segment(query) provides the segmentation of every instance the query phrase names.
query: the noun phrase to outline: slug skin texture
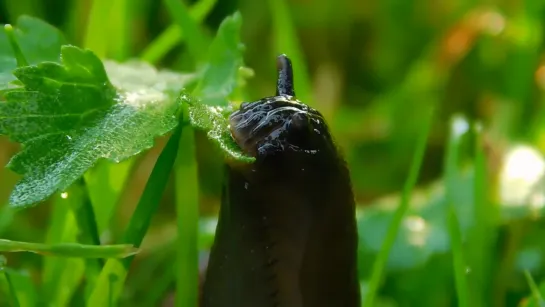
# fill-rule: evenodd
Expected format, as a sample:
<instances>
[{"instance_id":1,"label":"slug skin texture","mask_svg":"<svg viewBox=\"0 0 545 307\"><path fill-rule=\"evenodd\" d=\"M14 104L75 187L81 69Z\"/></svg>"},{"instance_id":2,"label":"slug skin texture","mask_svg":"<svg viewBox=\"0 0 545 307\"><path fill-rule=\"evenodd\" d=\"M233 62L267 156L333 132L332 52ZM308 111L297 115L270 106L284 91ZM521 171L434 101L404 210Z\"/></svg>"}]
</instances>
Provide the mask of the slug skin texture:
<instances>
[{"instance_id":1,"label":"slug skin texture","mask_svg":"<svg viewBox=\"0 0 545 307\"><path fill-rule=\"evenodd\" d=\"M201 307L358 307L361 303L357 270L357 232L355 216L355 204L348 170L332 139L325 121L319 112L301 103L294 98L293 81L290 62L284 55L278 58L279 77L277 95L254 102L242 104L240 109L230 116L231 133L234 139L244 152L257 158L254 163L245 164L228 161L225 166L226 182L223 188L222 202L215 239L211 252L203 289Z\"/></svg>"}]
</instances>

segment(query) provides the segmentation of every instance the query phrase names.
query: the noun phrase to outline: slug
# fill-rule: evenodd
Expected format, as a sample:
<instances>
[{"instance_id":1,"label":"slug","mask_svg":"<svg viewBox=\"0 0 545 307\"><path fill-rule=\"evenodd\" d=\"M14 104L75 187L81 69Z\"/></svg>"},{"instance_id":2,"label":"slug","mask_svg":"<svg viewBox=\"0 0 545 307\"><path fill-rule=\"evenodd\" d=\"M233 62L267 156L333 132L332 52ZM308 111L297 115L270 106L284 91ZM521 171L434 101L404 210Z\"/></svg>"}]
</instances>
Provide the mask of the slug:
<instances>
[{"instance_id":1,"label":"slug","mask_svg":"<svg viewBox=\"0 0 545 307\"><path fill-rule=\"evenodd\" d=\"M295 97L291 62L284 54L277 58L278 76L276 96L241 104L240 109L229 116L232 137L242 151L256 158L254 163L244 164L227 161L225 165L226 178L216 233L202 290L201 307L355 307L361 304L357 267L357 233L355 215L355 202L348 169L333 141L323 116L316 110L298 101Z\"/></svg>"}]
</instances>

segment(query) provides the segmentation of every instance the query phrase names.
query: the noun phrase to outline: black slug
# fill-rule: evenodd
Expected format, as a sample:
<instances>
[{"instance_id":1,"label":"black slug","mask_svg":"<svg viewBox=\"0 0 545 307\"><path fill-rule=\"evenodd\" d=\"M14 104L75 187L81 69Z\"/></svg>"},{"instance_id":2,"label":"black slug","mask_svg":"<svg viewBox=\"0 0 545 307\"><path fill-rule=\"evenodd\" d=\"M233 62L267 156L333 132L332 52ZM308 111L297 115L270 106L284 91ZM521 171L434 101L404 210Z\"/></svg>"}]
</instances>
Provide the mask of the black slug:
<instances>
[{"instance_id":1,"label":"black slug","mask_svg":"<svg viewBox=\"0 0 545 307\"><path fill-rule=\"evenodd\" d=\"M276 96L266 98L250 103L243 103L238 111L232 113L229 119L232 137L244 152L256 158L255 162L248 164L226 163L226 182L223 189L222 202L215 240L211 252L203 289L201 302L203 307L353 307L360 306L360 291L357 272L357 234L355 216L355 203L348 170L333 141L324 119L320 113L295 99L291 61L282 54L278 59L278 79Z\"/></svg>"}]
</instances>

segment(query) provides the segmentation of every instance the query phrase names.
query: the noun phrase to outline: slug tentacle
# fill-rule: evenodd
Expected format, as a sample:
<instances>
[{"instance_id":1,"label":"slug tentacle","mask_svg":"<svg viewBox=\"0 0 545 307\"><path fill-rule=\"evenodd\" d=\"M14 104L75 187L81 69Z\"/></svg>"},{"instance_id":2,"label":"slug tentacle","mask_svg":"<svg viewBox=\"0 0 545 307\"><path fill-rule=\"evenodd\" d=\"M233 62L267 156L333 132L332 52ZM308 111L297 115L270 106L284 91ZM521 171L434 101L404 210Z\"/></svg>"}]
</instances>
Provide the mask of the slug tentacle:
<instances>
[{"instance_id":1,"label":"slug tentacle","mask_svg":"<svg viewBox=\"0 0 545 307\"><path fill-rule=\"evenodd\" d=\"M295 97L294 81L293 74L292 64L290 59L284 54L277 57L277 66L278 74L277 85L276 96L285 95L291 96Z\"/></svg>"}]
</instances>

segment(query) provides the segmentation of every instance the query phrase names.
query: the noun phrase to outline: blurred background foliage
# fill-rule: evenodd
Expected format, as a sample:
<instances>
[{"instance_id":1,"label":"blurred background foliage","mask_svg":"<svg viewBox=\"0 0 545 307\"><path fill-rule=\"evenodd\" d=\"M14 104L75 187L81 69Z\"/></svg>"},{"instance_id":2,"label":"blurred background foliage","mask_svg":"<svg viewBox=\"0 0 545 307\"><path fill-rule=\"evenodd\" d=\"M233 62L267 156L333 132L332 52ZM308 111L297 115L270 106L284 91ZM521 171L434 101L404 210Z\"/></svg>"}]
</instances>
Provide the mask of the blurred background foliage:
<instances>
[{"instance_id":1,"label":"blurred background foliage","mask_svg":"<svg viewBox=\"0 0 545 307\"><path fill-rule=\"evenodd\" d=\"M466 274L473 290L469 299L481 302L480 306L531 306L529 287L523 273L527 269L537 282L545 278L545 224L542 218L545 202L545 163L542 156L545 150L545 2L541 0L426 0L392 0L370 1L342 0L289 0L281 20L274 20L272 13L281 8L274 1L232 0L204 0L197 3L184 1L194 9L194 18L202 21L204 31L212 35L223 18L237 10L242 12L246 65L255 71L239 99L248 101L275 94L275 57L282 49L283 34L273 30L291 22L297 32L284 35L296 35L304 62L294 62L296 74L308 75L309 84L300 84L305 100L324 114L349 166L359 207L360 251L360 274L364 293L371 266L383 240L411 164L416 140L429 106L435 106L435 115L415 193L388 261L385 280L381 283L377 306L453 306L457 304L446 218L447 202L445 195L444 162L450 131L479 122L486 160L486 189L474 185L475 169L473 165L474 135L467 134L461 147L460 174L452 184L455 192L452 199L457 210L468 259ZM184 45L176 43L182 34L172 23L163 2L147 0L0 0L0 23L14 23L21 14L38 17L61 29L72 44L88 47L101 57L121 61L139 57L157 66L180 71L192 71L194 63ZM174 204L175 192L185 187L171 184L131 272L123 294L123 306L171 305L175 276L171 269L175 255L176 223ZM97 216L113 214L111 220L98 221L103 243L113 242L127 223L165 140L161 138L153 149L116 167L116 171L93 177L108 188L99 195L90 195L100 201ZM199 245L203 267L206 262L206 252L213 240L214 218L218 208L221 179L221 161L218 150L200 133L196 133L196 146L199 176L200 226ZM53 219L58 197L42 206L14 213L0 206L0 238L46 243L52 234L45 231ZM7 257L20 287L36 287L32 282L41 279L42 256L17 254ZM0 204L6 203L9 194L18 177L6 169L0 169ZM4 166L19 147L0 136L0 164ZM479 215L475 210L478 194L486 193L487 204ZM158 48L150 43L161 39L173 48ZM491 230L481 227L489 217ZM123 176L127 171L131 174L125 183ZM97 20L92 14L109 17ZM77 297L69 304L78 306ZM99 167L90 173L104 171Z\"/></svg>"}]
</instances>

